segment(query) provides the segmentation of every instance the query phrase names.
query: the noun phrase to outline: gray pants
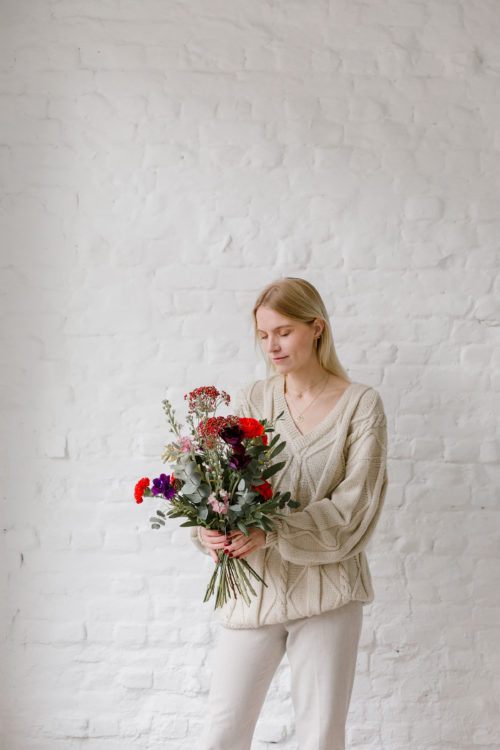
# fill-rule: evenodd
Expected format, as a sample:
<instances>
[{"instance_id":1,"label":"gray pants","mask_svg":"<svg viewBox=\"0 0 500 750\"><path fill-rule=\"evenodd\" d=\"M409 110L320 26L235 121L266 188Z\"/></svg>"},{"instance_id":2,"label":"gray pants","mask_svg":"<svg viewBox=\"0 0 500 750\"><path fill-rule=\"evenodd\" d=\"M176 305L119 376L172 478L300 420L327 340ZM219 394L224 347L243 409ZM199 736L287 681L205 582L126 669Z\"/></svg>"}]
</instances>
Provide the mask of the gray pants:
<instances>
[{"instance_id":1,"label":"gray pants","mask_svg":"<svg viewBox=\"0 0 500 750\"><path fill-rule=\"evenodd\" d=\"M214 660L214 667L204 729L199 750L250 750L255 726L273 676L286 651L291 671L291 695L295 713L297 742L299 750L345 750L345 726L353 685L358 646L362 625L362 602L352 601L340 608L317 615L256 628L236 629L220 627Z\"/></svg>"}]
</instances>

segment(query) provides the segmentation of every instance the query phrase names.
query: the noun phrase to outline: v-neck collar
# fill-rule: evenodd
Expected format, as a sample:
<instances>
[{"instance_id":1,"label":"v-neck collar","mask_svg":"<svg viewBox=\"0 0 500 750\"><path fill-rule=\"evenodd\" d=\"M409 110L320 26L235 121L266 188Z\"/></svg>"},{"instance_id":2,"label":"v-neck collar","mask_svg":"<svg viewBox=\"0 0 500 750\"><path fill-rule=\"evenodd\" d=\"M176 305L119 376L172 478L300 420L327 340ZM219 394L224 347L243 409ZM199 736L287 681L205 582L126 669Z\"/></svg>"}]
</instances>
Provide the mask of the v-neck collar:
<instances>
[{"instance_id":1,"label":"v-neck collar","mask_svg":"<svg viewBox=\"0 0 500 750\"><path fill-rule=\"evenodd\" d=\"M346 388L334 406L323 419L311 430L304 434L298 429L292 417L285 397L284 388L285 380L284 375L278 373L274 386L274 391L277 407L277 414L284 412L283 416L286 427L289 434L296 443L304 445L310 443L317 437L325 433L332 424L357 383L352 381Z\"/></svg>"}]
</instances>

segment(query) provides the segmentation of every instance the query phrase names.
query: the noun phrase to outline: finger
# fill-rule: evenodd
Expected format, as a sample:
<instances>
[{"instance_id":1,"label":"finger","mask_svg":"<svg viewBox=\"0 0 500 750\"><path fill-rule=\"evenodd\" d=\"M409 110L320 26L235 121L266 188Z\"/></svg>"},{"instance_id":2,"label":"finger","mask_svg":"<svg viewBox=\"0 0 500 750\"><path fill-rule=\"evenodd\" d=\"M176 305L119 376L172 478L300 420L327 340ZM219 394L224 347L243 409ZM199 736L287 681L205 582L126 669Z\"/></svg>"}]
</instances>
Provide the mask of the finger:
<instances>
[{"instance_id":1,"label":"finger","mask_svg":"<svg viewBox=\"0 0 500 750\"><path fill-rule=\"evenodd\" d=\"M226 544L224 540L223 540L219 542L213 542L211 541L206 543L206 546L214 550L221 549L226 547Z\"/></svg>"},{"instance_id":2,"label":"finger","mask_svg":"<svg viewBox=\"0 0 500 750\"><path fill-rule=\"evenodd\" d=\"M208 546L218 545L219 546L224 545L226 540L224 536L220 536L222 537L203 537L203 539L204 543Z\"/></svg>"},{"instance_id":3,"label":"finger","mask_svg":"<svg viewBox=\"0 0 500 750\"><path fill-rule=\"evenodd\" d=\"M238 559L245 557L252 552L256 548L250 543L237 550L237 552L233 553L233 557L235 557Z\"/></svg>"},{"instance_id":4,"label":"finger","mask_svg":"<svg viewBox=\"0 0 500 750\"><path fill-rule=\"evenodd\" d=\"M246 539L247 540L236 543L229 548L229 551L233 551L233 555L247 554L250 550L251 551L255 548L255 544L252 540Z\"/></svg>"}]
</instances>

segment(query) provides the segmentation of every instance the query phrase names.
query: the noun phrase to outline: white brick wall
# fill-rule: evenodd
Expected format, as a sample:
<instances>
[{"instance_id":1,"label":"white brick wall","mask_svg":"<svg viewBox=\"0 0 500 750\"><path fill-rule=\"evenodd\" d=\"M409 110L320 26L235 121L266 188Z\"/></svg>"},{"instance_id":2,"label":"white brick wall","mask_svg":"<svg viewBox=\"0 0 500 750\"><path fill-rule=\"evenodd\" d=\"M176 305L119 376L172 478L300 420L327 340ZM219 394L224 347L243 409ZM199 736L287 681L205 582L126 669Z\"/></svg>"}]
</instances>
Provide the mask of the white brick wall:
<instances>
[{"instance_id":1,"label":"white brick wall","mask_svg":"<svg viewBox=\"0 0 500 750\"><path fill-rule=\"evenodd\" d=\"M265 371L253 352L249 315L256 292L276 275L301 275L317 284L328 303L340 358L352 378L377 387L387 408L390 439L390 486L384 512L369 552L377 599L366 609L349 723L349 747L361 750L487 750L500 745L498 714L498 485L499 340L500 132L500 10L496 0L333 0L246 2L239 0L3 0L0 6L0 146L2 261L3 502L1 744L3 750L193 750L204 717L216 628L210 606L201 602L212 563L197 552L173 520L162 534L150 531L145 508L131 499L136 479L157 474L163 445L168 439L160 401L167 395L181 408L185 391L210 382L231 391ZM295 750L287 661L276 672L257 730L253 750Z\"/></svg>"}]
</instances>

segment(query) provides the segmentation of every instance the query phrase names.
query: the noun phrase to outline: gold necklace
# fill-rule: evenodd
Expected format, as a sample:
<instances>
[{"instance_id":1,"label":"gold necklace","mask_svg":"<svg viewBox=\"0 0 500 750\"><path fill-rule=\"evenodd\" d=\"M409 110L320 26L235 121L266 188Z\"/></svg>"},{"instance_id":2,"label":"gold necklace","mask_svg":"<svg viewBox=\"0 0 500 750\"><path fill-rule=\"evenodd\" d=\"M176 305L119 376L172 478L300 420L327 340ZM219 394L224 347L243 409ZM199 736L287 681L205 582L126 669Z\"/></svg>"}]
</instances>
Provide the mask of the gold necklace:
<instances>
[{"instance_id":1,"label":"gold necklace","mask_svg":"<svg viewBox=\"0 0 500 750\"><path fill-rule=\"evenodd\" d=\"M294 396L292 397L302 398L304 394L305 393L313 388L319 383L321 382L321 379L319 380L315 383L307 388L306 388L299 392L295 393L291 392L286 383L286 378L285 381L286 391L290 393Z\"/></svg>"},{"instance_id":2,"label":"gold necklace","mask_svg":"<svg viewBox=\"0 0 500 750\"><path fill-rule=\"evenodd\" d=\"M319 392L308 405L300 415L292 415L294 421L303 421L303 416L305 413L323 392L329 379L329 375L327 374L324 384L322 388ZM285 387L286 385L286 379L285 381Z\"/></svg>"}]
</instances>

